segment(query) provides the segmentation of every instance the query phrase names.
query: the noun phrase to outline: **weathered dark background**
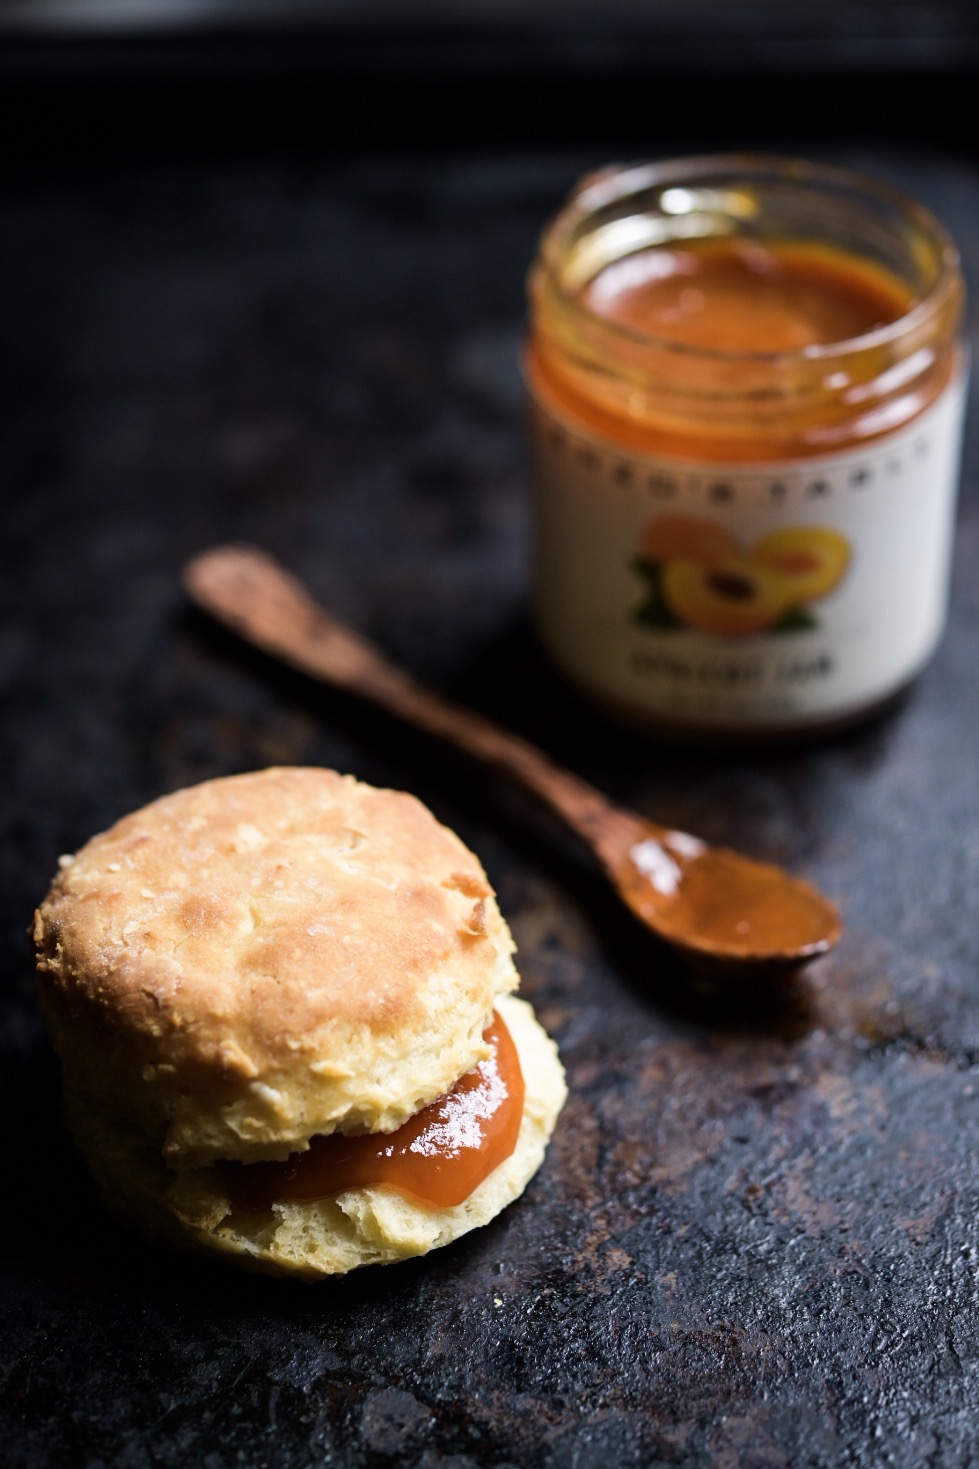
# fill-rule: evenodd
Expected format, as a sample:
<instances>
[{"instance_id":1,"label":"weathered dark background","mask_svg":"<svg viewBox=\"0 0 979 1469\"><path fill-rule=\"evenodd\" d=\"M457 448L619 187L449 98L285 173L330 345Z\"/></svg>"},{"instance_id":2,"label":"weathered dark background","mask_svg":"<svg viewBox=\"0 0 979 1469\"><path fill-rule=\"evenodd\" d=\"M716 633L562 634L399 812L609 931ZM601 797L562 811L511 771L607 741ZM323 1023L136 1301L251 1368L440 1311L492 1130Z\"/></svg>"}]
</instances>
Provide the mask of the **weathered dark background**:
<instances>
[{"instance_id":1,"label":"weathered dark background","mask_svg":"<svg viewBox=\"0 0 979 1469\"><path fill-rule=\"evenodd\" d=\"M478 48L441 78L463 111L386 111L416 91L411 67L362 43L353 85L333 95L295 35L278 54L286 85L230 62L225 82L164 51L76 51L24 31L4 51L0 336L2 539L2 1086L4 1162L0 1462L12 1466L414 1466L419 1469L705 1466L970 1465L979 1462L979 495L973 422L967 448L951 627L939 655L895 717L820 748L763 757L671 753L608 725L563 688L538 653L527 623L526 509L518 359L525 271L539 228L580 171L610 157L749 143L849 162L903 185L937 210L960 240L973 289L979 288L979 161L956 121L975 97L967 8L933 6L951 44L886 62L884 9L848 12L878 23L878 50L813 52L809 69L766 63L748 29L708 83L686 49L659 89L648 30L648 97L585 48L593 91L557 45L544 50L550 111L534 126L530 82L481 70ZM135 806L181 784L275 762L324 763L416 792L482 854L519 942L524 989L561 1045L572 1093L542 1174L495 1225L427 1259L307 1289L144 1248L103 1213L61 1129L56 1068L40 1030L25 928L60 854ZM573 847L521 799L374 714L274 669L190 612L178 586L186 556L230 537L264 544L304 575L326 601L426 678L523 731L616 796L658 817L792 865L841 900L849 926L843 946L778 1001L749 1005L702 998L617 906ZM756 78L737 112L738 56ZM217 121L202 106L213 87L227 108ZM560 151L552 128L574 118Z\"/></svg>"}]
</instances>

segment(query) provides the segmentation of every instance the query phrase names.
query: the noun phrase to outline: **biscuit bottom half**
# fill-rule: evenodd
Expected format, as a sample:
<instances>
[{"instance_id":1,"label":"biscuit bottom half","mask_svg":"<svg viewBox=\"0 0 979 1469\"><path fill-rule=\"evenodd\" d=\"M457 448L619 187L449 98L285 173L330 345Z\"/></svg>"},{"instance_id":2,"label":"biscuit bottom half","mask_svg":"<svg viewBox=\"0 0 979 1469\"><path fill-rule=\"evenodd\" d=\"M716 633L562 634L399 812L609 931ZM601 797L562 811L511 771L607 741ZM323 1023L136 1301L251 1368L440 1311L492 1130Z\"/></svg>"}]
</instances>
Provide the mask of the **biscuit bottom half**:
<instances>
[{"instance_id":1,"label":"biscuit bottom half","mask_svg":"<svg viewBox=\"0 0 979 1469\"><path fill-rule=\"evenodd\" d=\"M458 1206L432 1209L391 1188L357 1188L315 1201L275 1203L267 1210L251 1211L231 1204L217 1166L174 1172L146 1138L81 1096L65 1094L70 1126L108 1204L152 1234L183 1246L220 1252L237 1263L263 1271L312 1279L423 1255L490 1221L520 1194L539 1167L567 1090L557 1050L526 1002L507 995L495 1003L516 1047L525 1084L524 1107L516 1147Z\"/></svg>"}]
</instances>

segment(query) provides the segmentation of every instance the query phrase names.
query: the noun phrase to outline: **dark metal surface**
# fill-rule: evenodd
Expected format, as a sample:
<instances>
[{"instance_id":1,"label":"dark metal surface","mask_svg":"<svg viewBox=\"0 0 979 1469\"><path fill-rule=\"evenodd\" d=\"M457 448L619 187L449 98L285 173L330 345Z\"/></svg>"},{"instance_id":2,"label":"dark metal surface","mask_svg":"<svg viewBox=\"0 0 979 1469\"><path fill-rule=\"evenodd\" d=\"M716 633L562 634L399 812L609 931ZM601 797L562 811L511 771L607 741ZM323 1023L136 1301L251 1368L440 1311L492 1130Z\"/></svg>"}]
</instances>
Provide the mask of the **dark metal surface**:
<instances>
[{"instance_id":1,"label":"dark metal surface","mask_svg":"<svg viewBox=\"0 0 979 1469\"><path fill-rule=\"evenodd\" d=\"M979 1404L979 765L979 483L967 455L951 629L937 658L896 716L817 749L756 756L665 752L587 712L547 669L529 633L518 352L524 271L541 224L587 158L550 157L349 166L130 167L10 185L0 225L3 282L2 559L3 974L2 1447L4 1465L386 1466L810 1466L976 1463ZM56 1069L39 1028L25 928L58 858L127 810L183 783L275 762L325 763L416 792L482 854L519 942L524 989L561 1045L572 1093L544 1168L522 1200L491 1226L426 1259L310 1288L266 1281L144 1247L102 1212L60 1126ZM323 599L429 680L510 723L614 795L660 819L792 865L842 901L849 927L842 947L777 1003L736 1004L700 996L613 900L569 844L521 799L374 714L272 668L188 611L177 584L183 559L215 540L263 543L304 576ZM884 150L845 159L897 181L933 205L960 239L972 280L979 278L979 168L938 156L902 157Z\"/></svg>"}]
</instances>

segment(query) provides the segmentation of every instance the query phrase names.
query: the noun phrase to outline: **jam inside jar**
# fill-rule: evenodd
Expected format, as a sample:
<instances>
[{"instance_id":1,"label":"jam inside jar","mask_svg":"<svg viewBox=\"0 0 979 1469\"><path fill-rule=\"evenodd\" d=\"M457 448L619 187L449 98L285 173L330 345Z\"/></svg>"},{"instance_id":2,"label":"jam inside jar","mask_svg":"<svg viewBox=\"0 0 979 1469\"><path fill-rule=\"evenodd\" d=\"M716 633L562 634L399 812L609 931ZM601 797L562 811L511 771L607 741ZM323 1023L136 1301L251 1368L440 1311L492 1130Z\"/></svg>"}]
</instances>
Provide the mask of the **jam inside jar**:
<instances>
[{"instance_id":1,"label":"jam inside jar","mask_svg":"<svg viewBox=\"0 0 979 1469\"><path fill-rule=\"evenodd\" d=\"M845 171L789 160L731 156L616 168L586 178L545 231L530 279L531 330L527 353L536 508L536 613L544 644L571 679L612 709L663 733L756 734L815 731L863 716L905 686L932 653L944 622L965 375L959 336L964 293L955 246L928 211L886 187Z\"/></svg>"}]
</instances>

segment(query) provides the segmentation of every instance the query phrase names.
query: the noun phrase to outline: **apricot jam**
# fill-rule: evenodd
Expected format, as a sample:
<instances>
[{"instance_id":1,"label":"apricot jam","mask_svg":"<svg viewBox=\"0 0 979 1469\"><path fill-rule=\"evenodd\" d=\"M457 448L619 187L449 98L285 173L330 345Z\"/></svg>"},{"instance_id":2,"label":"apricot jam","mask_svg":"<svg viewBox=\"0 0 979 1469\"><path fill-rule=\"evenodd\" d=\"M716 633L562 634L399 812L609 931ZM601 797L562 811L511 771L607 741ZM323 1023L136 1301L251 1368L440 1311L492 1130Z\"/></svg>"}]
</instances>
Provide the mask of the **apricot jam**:
<instances>
[{"instance_id":1,"label":"apricot jam","mask_svg":"<svg viewBox=\"0 0 979 1469\"><path fill-rule=\"evenodd\" d=\"M432 1209L461 1205L487 1176L515 1150L524 1106L524 1084L517 1050L502 1018L496 1013L483 1038L493 1049L489 1057L463 1076L450 1091L417 1113L396 1132L348 1137L337 1133L312 1138L309 1149L281 1163L221 1164L222 1174L232 1202L243 1209L265 1210L275 1203L318 1200L353 1188L391 1188Z\"/></svg>"},{"instance_id":2,"label":"apricot jam","mask_svg":"<svg viewBox=\"0 0 979 1469\"><path fill-rule=\"evenodd\" d=\"M908 682L931 654L944 622L965 375L959 336L964 294L955 247L927 210L882 186L840 170L776 159L730 157L607 170L584 180L546 230L530 279L531 333L527 354L536 503L536 611L543 642L570 678L609 707L663 732L771 733L833 726L867 712Z\"/></svg>"},{"instance_id":3,"label":"apricot jam","mask_svg":"<svg viewBox=\"0 0 979 1469\"><path fill-rule=\"evenodd\" d=\"M914 304L909 288L899 277L854 255L810 242L758 242L724 236L681 242L675 247L645 251L604 268L583 290L583 300L592 311L627 328L687 346L730 353L784 353L861 336L898 319Z\"/></svg>"}]
</instances>

